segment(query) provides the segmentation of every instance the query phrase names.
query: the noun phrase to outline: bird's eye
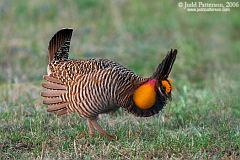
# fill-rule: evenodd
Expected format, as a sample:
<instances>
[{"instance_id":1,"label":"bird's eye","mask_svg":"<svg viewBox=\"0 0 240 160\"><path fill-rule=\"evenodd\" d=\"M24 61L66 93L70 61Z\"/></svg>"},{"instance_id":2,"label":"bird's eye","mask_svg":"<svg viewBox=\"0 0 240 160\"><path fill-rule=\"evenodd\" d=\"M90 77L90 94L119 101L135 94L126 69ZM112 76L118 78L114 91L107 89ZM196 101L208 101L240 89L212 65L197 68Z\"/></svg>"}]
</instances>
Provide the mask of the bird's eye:
<instances>
[{"instance_id":1,"label":"bird's eye","mask_svg":"<svg viewBox=\"0 0 240 160\"><path fill-rule=\"evenodd\" d=\"M161 90L164 91L167 89L163 86L161 86Z\"/></svg>"}]
</instances>

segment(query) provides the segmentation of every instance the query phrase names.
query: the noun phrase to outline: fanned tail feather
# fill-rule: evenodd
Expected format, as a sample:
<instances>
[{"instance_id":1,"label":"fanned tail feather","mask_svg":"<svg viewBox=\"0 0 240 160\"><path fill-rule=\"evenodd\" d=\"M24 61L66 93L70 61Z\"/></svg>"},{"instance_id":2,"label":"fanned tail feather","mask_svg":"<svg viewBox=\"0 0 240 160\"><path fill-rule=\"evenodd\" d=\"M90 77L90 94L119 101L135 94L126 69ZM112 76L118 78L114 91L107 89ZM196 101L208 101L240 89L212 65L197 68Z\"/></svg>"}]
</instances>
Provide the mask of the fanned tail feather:
<instances>
[{"instance_id":1,"label":"fanned tail feather","mask_svg":"<svg viewBox=\"0 0 240 160\"><path fill-rule=\"evenodd\" d=\"M46 89L40 93L43 98L43 104L49 105L47 111L56 113L58 115L62 115L66 114L70 112L68 109L70 103L64 102L62 97L63 95L68 93L67 88L61 81L55 78L45 75L44 78L45 82L42 83L42 87Z\"/></svg>"},{"instance_id":2,"label":"fanned tail feather","mask_svg":"<svg viewBox=\"0 0 240 160\"><path fill-rule=\"evenodd\" d=\"M62 29L55 34L50 41L49 44L48 50L49 62L50 64L52 61L59 60L64 60L68 59L68 54L70 47L70 43L72 35L73 29L65 28L66 29Z\"/></svg>"}]
</instances>

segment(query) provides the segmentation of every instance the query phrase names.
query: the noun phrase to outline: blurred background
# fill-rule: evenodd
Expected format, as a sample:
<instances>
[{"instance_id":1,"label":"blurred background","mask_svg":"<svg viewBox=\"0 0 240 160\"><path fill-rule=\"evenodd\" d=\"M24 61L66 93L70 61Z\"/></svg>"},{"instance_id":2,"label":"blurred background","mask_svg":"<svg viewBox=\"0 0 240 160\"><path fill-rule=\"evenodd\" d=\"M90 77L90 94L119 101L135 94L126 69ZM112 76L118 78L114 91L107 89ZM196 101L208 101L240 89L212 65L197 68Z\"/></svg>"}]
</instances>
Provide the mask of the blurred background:
<instances>
[{"instance_id":1,"label":"blurred background","mask_svg":"<svg viewBox=\"0 0 240 160\"><path fill-rule=\"evenodd\" d=\"M100 1L90 0L79 0L62 2L55 0L51 1L43 0L34 0L30 1L24 0L1 0L0 5L0 16L1 20L0 29L0 74L0 83L23 83L40 80L46 72L48 43L54 33L60 29L69 27L74 28L74 31L71 48L71 58L88 58L97 57L113 59L131 68L139 74L149 76L170 48L176 48L180 51L178 57L174 71L174 78L192 82L199 82L209 84L208 80L210 80L216 76L231 77L233 80L237 75L232 73L239 67L240 53L240 34L239 9L233 9L229 12L213 12L201 13L189 12L178 7L177 1L164 1L164 3L157 1L153 1L147 2L135 0L131 1L127 0Z\"/></svg>"},{"instance_id":2,"label":"blurred background","mask_svg":"<svg viewBox=\"0 0 240 160\"><path fill-rule=\"evenodd\" d=\"M0 122L2 126L2 135L11 124L25 124L24 116L38 112L45 113L45 107L42 105L40 95L42 76L46 74L48 43L52 36L61 28L74 28L70 52L70 58L107 58L118 62L131 69L140 75L145 77L150 76L166 54L172 48L176 48L179 52L171 76L174 82L174 101L165 113L166 117L173 117L172 122L178 125L209 123L221 123L227 120L223 118L228 116L229 123L239 130L239 126L234 123L239 122L240 112L239 106L240 80L239 70L240 66L240 8L232 8L230 12L189 12L177 6L179 1L171 0L160 1L156 0L145 1L141 0L75 0L71 1L45 0L0 0L0 7L0 118ZM2 141L5 141L6 136L2 136ZM14 117L20 121L13 122Z\"/></svg>"}]
</instances>

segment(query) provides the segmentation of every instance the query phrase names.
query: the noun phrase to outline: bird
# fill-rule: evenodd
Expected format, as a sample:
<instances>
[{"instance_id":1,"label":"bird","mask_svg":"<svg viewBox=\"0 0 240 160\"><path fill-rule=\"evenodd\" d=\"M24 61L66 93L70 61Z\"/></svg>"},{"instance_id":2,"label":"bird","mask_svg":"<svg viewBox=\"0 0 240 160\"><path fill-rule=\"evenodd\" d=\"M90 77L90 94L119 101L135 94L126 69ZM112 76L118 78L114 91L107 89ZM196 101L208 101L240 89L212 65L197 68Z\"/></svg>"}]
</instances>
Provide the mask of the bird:
<instances>
[{"instance_id":1,"label":"bird","mask_svg":"<svg viewBox=\"0 0 240 160\"><path fill-rule=\"evenodd\" d=\"M41 96L43 97L43 104L48 106L47 111L60 116L72 113L77 113L82 117L86 119L90 137L95 135L95 130L99 132L99 134L112 140L116 138L101 127L98 122L98 115L100 114L114 112L120 108L138 117L149 117L159 113L172 97L171 93L173 88L172 80L168 78L176 58L177 53L177 49L171 49L150 77L145 78L137 75L131 70L118 63L108 59L95 58L87 59L70 59L69 56L70 45L73 29L71 28L64 28L55 33L49 43L48 50L48 59L47 74L43 76Z\"/></svg>"}]
</instances>

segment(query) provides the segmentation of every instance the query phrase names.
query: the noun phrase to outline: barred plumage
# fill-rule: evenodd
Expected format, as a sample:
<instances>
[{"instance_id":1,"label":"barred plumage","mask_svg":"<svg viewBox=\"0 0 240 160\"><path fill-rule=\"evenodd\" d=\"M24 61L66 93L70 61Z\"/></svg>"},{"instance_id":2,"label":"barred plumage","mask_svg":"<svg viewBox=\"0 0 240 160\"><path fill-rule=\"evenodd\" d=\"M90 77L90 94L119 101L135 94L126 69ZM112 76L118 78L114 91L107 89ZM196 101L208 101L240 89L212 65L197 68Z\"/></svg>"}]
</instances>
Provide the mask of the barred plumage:
<instances>
[{"instance_id":1,"label":"barred plumage","mask_svg":"<svg viewBox=\"0 0 240 160\"><path fill-rule=\"evenodd\" d=\"M44 76L45 82L41 85L47 89L40 94L44 97L43 103L48 105L48 111L61 115L72 112L77 112L81 116L88 119L89 132L92 136L95 128L102 134L112 138L112 136L108 135L98 124L96 120L99 114L114 111L121 107L137 116L151 116L159 112L166 103L167 99L171 96L171 92L167 93L164 89L164 87L161 82L167 79L175 59L177 52L176 50L170 52L159 66L151 78L142 78L130 70L119 64L110 60L104 59L72 60L68 60L68 55L72 33L72 29L62 29L54 35L49 44L49 56L48 75ZM144 99L139 99L139 97L144 97Z\"/></svg>"}]
</instances>

